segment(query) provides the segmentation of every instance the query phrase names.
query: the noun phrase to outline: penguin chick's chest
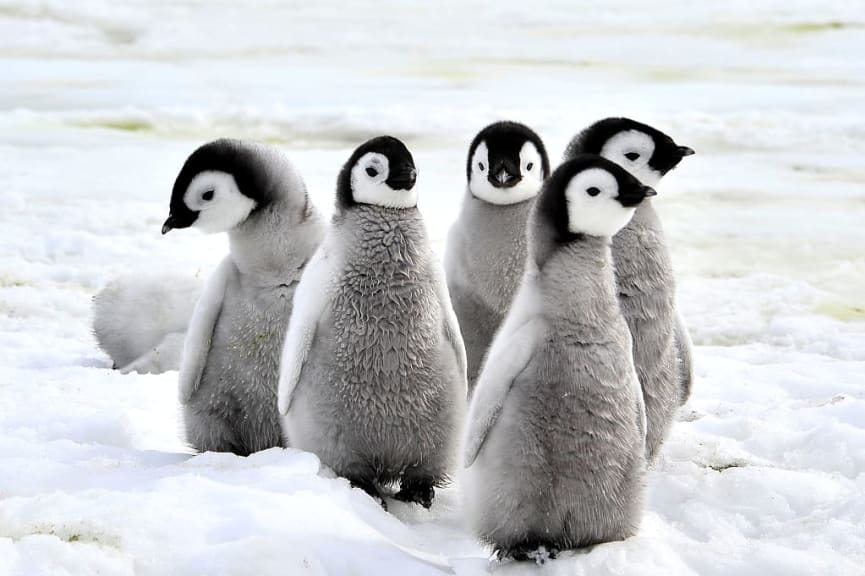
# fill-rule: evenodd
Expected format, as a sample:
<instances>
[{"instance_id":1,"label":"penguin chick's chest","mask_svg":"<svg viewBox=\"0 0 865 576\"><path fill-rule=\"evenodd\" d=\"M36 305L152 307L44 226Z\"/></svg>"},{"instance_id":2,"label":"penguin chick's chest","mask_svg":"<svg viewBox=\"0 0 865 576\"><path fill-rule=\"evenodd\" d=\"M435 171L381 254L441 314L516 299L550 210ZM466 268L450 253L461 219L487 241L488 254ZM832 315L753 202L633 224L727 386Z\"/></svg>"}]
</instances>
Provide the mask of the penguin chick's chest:
<instances>
[{"instance_id":1,"label":"penguin chick's chest","mask_svg":"<svg viewBox=\"0 0 865 576\"><path fill-rule=\"evenodd\" d=\"M235 302L227 302L231 307L230 319L225 336L229 341L229 347L237 361L224 368L229 371L254 367L256 375L271 375L266 379L269 387L275 385L274 375L278 375L281 350L291 311L295 285L257 290L243 297L237 298ZM245 374L249 381L259 381L254 374Z\"/></svg>"},{"instance_id":2,"label":"penguin chick's chest","mask_svg":"<svg viewBox=\"0 0 865 576\"><path fill-rule=\"evenodd\" d=\"M418 238L414 231L398 224L391 226L383 224L368 230L347 256L338 289L332 301L334 360L350 395L372 392L376 389L381 392L397 392L408 385L407 377L411 375L412 386L435 377L434 371L441 342L441 310L436 298L435 281L423 245L423 238Z\"/></svg>"}]
</instances>

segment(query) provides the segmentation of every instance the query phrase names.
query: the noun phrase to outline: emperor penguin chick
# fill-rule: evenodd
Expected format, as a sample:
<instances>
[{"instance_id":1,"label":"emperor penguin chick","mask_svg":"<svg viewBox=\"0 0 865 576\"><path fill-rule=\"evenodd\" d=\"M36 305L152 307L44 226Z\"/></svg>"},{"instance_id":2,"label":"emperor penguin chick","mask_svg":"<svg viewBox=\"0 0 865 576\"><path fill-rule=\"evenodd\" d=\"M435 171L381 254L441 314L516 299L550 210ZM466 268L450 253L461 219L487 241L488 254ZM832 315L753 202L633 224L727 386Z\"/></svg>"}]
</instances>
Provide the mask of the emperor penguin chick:
<instances>
[{"instance_id":1,"label":"emperor penguin chick","mask_svg":"<svg viewBox=\"0 0 865 576\"><path fill-rule=\"evenodd\" d=\"M640 521L645 467L645 414L632 356L630 334L618 304L610 252L610 238L630 219L642 199L655 193L616 164L594 155L580 155L558 167L544 185L528 223L529 253L521 286L486 359L470 407L465 444L465 473L462 484L468 518L476 534L502 557L524 559L546 553L627 538L635 532Z\"/></svg>"},{"instance_id":2,"label":"emperor penguin chick","mask_svg":"<svg viewBox=\"0 0 865 576\"><path fill-rule=\"evenodd\" d=\"M643 388L647 417L647 450L650 463L655 460L675 418L677 408L686 401L690 393L692 378L690 337L684 323L675 306L675 279L663 227L650 199L638 205L633 218L613 239L612 251L620 303L633 338L635 366ZM571 141L565 154L566 159L582 153L598 154L620 165L646 185L654 186L685 157L695 153L691 148L677 145L669 136L647 125L625 118L607 118L588 127Z\"/></svg>"},{"instance_id":3,"label":"emperor penguin chick","mask_svg":"<svg viewBox=\"0 0 865 576\"><path fill-rule=\"evenodd\" d=\"M449 231L445 255L445 264L448 286L466 348L470 394L483 359L495 334L506 314L522 277L526 254L526 222L534 200L550 169L547 153L539 136L529 128L519 123L503 121L488 126L479 132L469 147L466 172L468 183L460 215Z\"/></svg>"},{"instance_id":4,"label":"emperor penguin chick","mask_svg":"<svg viewBox=\"0 0 865 576\"><path fill-rule=\"evenodd\" d=\"M230 251L207 282L195 308L186 335L180 371L180 398L187 442L198 451L223 451L243 455L283 444L277 400L280 355L296 289L304 267L324 236L324 223L309 200L304 183L287 159L275 149L235 140L217 140L201 146L187 159L175 181L170 204L170 214L162 229L163 234L175 228L196 227L206 232L228 232Z\"/></svg>"},{"instance_id":5,"label":"emperor penguin chick","mask_svg":"<svg viewBox=\"0 0 865 576\"><path fill-rule=\"evenodd\" d=\"M465 355L459 329L437 260L429 247L424 223L417 207L416 172L412 156L401 140L383 136L371 139L356 149L338 176L335 213L330 230L304 274L295 297L295 309L286 338L279 387L279 404L289 445L318 454L322 462L384 504L379 491L384 484L399 480L397 499L431 506L435 487L444 482L452 470L466 401Z\"/></svg>"},{"instance_id":6,"label":"emperor penguin chick","mask_svg":"<svg viewBox=\"0 0 865 576\"><path fill-rule=\"evenodd\" d=\"M184 336L196 302L202 290L202 280L191 275L154 274L143 278L140 272L114 278L93 297L93 333L100 347L111 359L115 368L125 374L132 372L156 374L180 368Z\"/></svg>"}]
</instances>

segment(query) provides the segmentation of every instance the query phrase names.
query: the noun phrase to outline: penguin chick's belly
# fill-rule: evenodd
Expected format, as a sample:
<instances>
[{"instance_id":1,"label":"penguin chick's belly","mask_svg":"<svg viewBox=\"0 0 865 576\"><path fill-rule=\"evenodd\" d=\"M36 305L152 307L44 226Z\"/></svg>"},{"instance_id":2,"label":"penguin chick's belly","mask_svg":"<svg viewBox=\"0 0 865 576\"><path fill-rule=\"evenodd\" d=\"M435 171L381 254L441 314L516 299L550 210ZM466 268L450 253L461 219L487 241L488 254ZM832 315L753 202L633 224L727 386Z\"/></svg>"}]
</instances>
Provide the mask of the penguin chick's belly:
<instances>
[{"instance_id":1,"label":"penguin chick's belly","mask_svg":"<svg viewBox=\"0 0 865 576\"><path fill-rule=\"evenodd\" d=\"M185 407L188 439L197 449L250 453L283 444L277 404L277 390L281 350L291 311L293 288L279 288L255 299L227 297L216 327L199 388Z\"/></svg>"},{"instance_id":2,"label":"penguin chick's belly","mask_svg":"<svg viewBox=\"0 0 865 576\"><path fill-rule=\"evenodd\" d=\"M353 478L362 477L381 482L395 480L410 466L427 471L435 480L442 480L451 466L465 394L454 355L443 336L441 311L431 282L409 283L362 291L364 298L351 297L352 288L344 286L334 299L331 314L319 324L315 342L305 364L286 422L289 440L292 446L314 452L338 474Z\"/></svg>"},{"instance_id":3,"label":"penguin chick's belly","mask_svg":"<svg viewBox=\"0 0 865 576\"><path fill-rule=\"evenodd\" d=\"M465 478L469 515L482 539L500 549L507 549L525 544L554 546L563 549L626 538L637 529L642 501L643 443L636 419L636 390L627 366L609 366L609 353L592 346L559 359L564 354L545 354L534 359L513 385L501 413L475 463L466 472Z\"/></svg>"}]
</instances>

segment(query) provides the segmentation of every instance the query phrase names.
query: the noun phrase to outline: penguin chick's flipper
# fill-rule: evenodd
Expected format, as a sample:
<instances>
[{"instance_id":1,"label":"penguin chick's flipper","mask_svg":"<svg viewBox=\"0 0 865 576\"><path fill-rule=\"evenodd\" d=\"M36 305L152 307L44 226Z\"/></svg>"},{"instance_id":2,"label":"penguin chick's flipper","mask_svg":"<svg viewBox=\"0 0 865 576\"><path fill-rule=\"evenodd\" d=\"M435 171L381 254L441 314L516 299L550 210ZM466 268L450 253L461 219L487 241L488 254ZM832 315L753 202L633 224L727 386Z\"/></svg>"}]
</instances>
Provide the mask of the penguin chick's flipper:
<instances>
[{"instance_id":1,"label":"penguin chick's flipper","mask_svg":"<svg viewBox=\"0 0 865 576\"><path fill-rule=\"evenodd\" d=\"M693 375L692 352L692 344L688 330L680 313L677 313L676 323L674 330L674 338L677 352L681 393L680 405L684 405L690 397L692 391Z\"/></svg>"},{"instance_id":2,"label":"penguin chick's flipper","mask_svg":"<svg viewBox=\"0 0 865 576\"><path fill-rule=\"evenodd\" d=\"M314 339L318 322L329 301L329 288L334 268L334 260L329 253L327 246L328 240L326 239L310 260L296 289L293 301L293 310L283 347L278 392L278 407L281 414L286 415L290 407L292 394L300 378L302 369Z\"/></svg>"},{"instance_id":3,"label":"penguin chick's flipper","mask_svg":"<svg viewBox=\"0 0 865 576\"><path fill-rule=\"evenodd\" d=\"M236 272L236 268L230 258L225 258L209 278L193 312L184 342L179 378L180 401L183 405L188 402L198 387L210 349L215 326L221 312L227 283Z\"/></svg>"},{"instance_id":4,"label":"penguin chick's flipper","mask_svg":"<svg viewBox=\"0 0 865 576\"><path fill-rule=\"evenodd\" d=\"M536 314L536 306L525 298L516 297L512 308L490 350L475 389L469 413L463 466L468 467L473 463L481 449L488 433L494 425L502 408L505 399L515 379L526 367L531 359L536 343L540 341L543 328L542 316Z\"/></svg>"},{"instance_id":5,"label":"penguin chick's flipper","mask_svg":"<svg viewBox=\"0 0 865 576\"><path fill-rule=\"evenodd\" d=\"M429 509L435 496L435 479L430 475L411 470L407 470L401 479L400 484L400 489L394 496L395 499L400 501L419 504L425 508Z\"/></svg>"}]
</instances>

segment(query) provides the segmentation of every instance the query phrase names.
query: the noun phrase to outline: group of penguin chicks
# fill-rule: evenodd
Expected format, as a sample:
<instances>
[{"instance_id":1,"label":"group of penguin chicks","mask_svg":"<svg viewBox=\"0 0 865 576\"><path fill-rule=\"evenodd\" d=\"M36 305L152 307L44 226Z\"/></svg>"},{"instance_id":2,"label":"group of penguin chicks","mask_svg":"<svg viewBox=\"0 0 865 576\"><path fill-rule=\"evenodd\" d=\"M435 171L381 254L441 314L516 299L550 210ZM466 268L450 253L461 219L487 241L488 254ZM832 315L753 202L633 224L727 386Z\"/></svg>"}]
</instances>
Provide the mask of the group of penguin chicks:
<instances>
[{"instance_id":1,"label":"group of penguin chicks","mask_svg":"<svg viewBox=\"0 0 865 576\"><path fill-rule=\"evenodd\" d=\"M690 340L675 308L673 273L658 216L652 207L653 186L692 151L652 127L624 118L606 118L573 138L560 165L553 172L542 140L522 123L498 122L483 129L470 144L466 168L468 186L460 216L449 232L443 277L417 206L417 173L412 154L399 139L382 135L358 147L338 173L335 213L328 227L310 200L303 181L279 151L234 139L205 143L188 158L176 180L163 232L188 227L229 234L230 252L206 284L188 327L180 371L180 393L187 441L198 451L226 451L244 455L279 445L315 452L323 463L386 506L382 492L398 482L395 499L430 507L435 491L460 469L465 512L476 535L502 558L537 559L568 549L629 537L640 523L645 468L653 461L691 384Z\"/></svg>"}]
</instances>

